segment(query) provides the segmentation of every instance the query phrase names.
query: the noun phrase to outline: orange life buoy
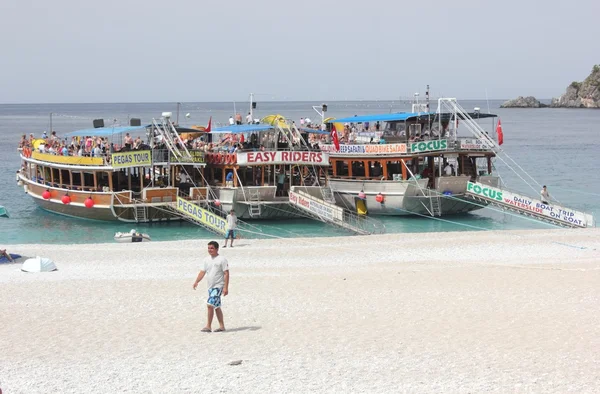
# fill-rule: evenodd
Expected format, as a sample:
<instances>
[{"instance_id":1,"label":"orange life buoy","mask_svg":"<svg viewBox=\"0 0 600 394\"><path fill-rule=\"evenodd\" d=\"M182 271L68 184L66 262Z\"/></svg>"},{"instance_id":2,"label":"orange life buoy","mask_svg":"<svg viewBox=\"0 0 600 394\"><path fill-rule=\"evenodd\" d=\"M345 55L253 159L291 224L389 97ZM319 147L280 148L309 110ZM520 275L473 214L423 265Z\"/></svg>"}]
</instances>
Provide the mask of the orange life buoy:
<instances>
[{"instance_id":1,"label":"orange life buoy","mask_svg":"<svg viewBox=\"0 0 600 394\"><path fill-rule=\"evenodd\" d=\"M231 155L231 164L235 164L237 161L237 155L238 154L234 153L232 154Z\"/></svg>"},{"instance_id":2,"label":"orange life buoy","mask_svg":"<svg viewBox=\"0 0 600 394\"><path fill-rule=\"evenodd\" d=\"M223 163L224 159L224 155L220 153L218 155L217 153L217 158L216 162L219 164Z\"/></svg>"},{"instance_id":3,"label":"orange life buoy","mask_svg":"<svg viewBox=\"0 0 600 394\"><path fill-rule=\"evenodd\" d=\"M210 164L212 160L211 160L212 158L211 153L206 153L205 158L206 163Z\"/></svg>"},{"instance_id":4,"label":"orange life buoy","mask_svg":"<svg viewBox=\"0 0 600 394\"><path fill-rule=\"evenodd\" d=\"M27 147L26 147L24 148L23 149L23 155L28 158L31 157L31 149Z\"/></svg>"},{"instance_id":5,"label":"orange life buoy","mask_svg":"<svg viewBox=\"0 0 600 394\"><path fill-rule=\"evenodd\" d=\"M376 195L375 200L380 203L383 203L385 199L383 194L380 193Z\"/></svg>"},{"instance_id":6,"label":"orange life buoy","mask_svg":"<svg viewBox=\"0 0 600 394\"><path fill-rule=\"evenodd\" d=\"M233 155L231 154L227 154L226 159L226 164L232 164L233 162Z\"/></svg>"}]
</instances>

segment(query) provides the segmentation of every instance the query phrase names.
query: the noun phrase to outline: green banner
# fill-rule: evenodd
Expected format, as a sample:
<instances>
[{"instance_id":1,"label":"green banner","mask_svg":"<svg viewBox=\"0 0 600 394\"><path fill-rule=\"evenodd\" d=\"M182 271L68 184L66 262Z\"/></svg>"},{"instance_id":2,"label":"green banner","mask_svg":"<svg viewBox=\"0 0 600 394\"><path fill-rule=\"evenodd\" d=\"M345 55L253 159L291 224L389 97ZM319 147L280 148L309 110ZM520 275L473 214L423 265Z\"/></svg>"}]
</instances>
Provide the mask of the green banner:
<instances>
[{"instance_id":1,"label":"green banner","mask_svg":"<svg viewBox=\"0 0 600 394\"><path fill-rule=\"evenodd\" d=\"M410 143L410 152L413 153L433 151L444 150L448 148L448 140L434 140Z\"/></svg>"}]
</instances>

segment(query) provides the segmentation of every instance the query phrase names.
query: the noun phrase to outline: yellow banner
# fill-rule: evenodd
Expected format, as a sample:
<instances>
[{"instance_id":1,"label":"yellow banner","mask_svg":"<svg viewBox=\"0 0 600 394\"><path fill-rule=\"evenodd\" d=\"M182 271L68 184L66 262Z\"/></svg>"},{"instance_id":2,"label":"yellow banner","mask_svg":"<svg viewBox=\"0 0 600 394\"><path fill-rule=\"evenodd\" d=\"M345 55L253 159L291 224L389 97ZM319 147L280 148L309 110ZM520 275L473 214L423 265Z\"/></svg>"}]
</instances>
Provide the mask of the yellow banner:
<instances>
[{"instance_id":1,"label":"yellow banner","mask_svg":"<svg viewBox=\"0 0 600 394\"><path fill-rule=\"evenodd\" d=\"M214 214L209 211L179 197L177 197L177 210L183 213L193 219L213 229L219 233L224 235L226 234L227 224L226 220L219 216Z\"/></svg>"},{"instance_id":2,"label":"yellow banner","mask_svg":"<svg viewBox=\"0 0 600 394\"><path fill-rule=\"evenodd\" d=\"M112 153L111 158L112 168L136 167L141 166L151 166L152 162L152 158L151 151L147 150L142 151L135 151Z\"/></svg>"},{"instance_id":3,"label":"yellow banner","mask_svg":"<svg viewBox=\"0 0 600 394\"><path fill-rule=\"evenodd\" d=\"M104 164L102 158L92 157L66 156L61 156L49 154L42 153L34 151L32 154L32 158L41 161L60 164L66 164L88 166L101 166Z\"/></svg>"}]
</instances>

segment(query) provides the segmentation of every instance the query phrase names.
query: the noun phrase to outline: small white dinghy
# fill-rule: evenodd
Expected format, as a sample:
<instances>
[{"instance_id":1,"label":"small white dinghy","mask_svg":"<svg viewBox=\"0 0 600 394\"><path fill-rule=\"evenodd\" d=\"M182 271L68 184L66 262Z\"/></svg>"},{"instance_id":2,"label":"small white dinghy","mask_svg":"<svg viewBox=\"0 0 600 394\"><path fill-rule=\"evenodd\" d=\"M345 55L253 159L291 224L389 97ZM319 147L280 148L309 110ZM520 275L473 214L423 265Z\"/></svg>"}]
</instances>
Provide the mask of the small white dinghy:
<instances>
[{"instance_id":1,"label":"small white dinghy","mask_svg":"<svg viewBox=\"0 0 600 394\"><path fill-rule=\"evenodd\" d=\"M152 241L149 235L144 233L140 233L133 229L129 232L125 233L117 232L114 237L115 241L122 243L141 242Z\"/></svg>"}]
</instances>

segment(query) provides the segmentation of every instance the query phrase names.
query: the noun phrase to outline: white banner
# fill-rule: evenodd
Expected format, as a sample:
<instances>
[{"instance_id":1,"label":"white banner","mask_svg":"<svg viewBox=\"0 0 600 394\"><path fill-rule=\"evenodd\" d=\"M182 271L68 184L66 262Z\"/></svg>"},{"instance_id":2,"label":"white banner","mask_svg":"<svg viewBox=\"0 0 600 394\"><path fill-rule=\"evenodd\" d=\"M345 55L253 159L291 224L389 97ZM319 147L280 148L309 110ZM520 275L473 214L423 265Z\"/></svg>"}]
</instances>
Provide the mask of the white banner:
<instances>
[{"instance_id":1,"label":"white banner","mask_svg":"<svg viewBox=\"0 0 600 394\"><path fill-rule=\"evenodd\" d=\"M320 147L323 152L328 152L338 154L364 155L373 154L403 153L407 152L407 144L376 144L354 145L340 145L339 151L336 151L335 146L327 144Z\"/></svg>"},{"instance_id":2,"label":"white banner","mask_svg":"<svg viewBox=\"0 0 600 394\"><path fill-rule=\"evenodd\" d=\"M586 227L593 223L593 217L587 214L560 206L548 204L544 204L539 200L534 199L479 183L469 182L467 186L467 192L492 200L540 215L542 215L560 221L582 227Z\"/></svg>"},{"instance_id":3,"label":"white banner","mask_svg":"<svg viewBox=\"0 0 600 394\"><path fill-rule=\"evenodd\" d=\"M463 149L491 149L491 146L487 144L485 140L481 139L460 139L460 148Z\"/></svg>"},{"instance_id":4,"label":"white banner","mask_svg":"<svg viewBox=\"0 0 600 394\"><path fill-rule=\"evenodd\" d=\"M332 204L325 204L321 203L310 197L303 197L302 195L289 191L289 200L292 204L309 211L327 220L332 221L335 219L339 220L343 220L343 209Z\"/></svg>"},{"instance_id":5,"label":"white banner","mask_svg":"<svg viewBox=\"0 0 600 394\"><path fill-rule=\"evenodd\" d=\"M267 151L245 152L241 152L237 151L237 163L244 165L269 164L301 164L312 165L329 166L329 156L327 153L311 151Z\"/></svg>"}]
</instances>

